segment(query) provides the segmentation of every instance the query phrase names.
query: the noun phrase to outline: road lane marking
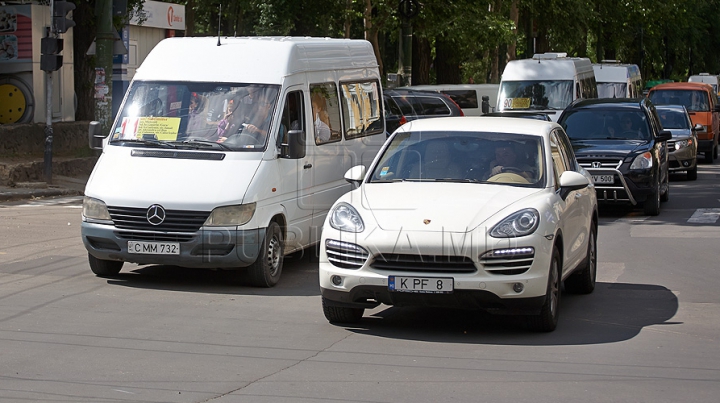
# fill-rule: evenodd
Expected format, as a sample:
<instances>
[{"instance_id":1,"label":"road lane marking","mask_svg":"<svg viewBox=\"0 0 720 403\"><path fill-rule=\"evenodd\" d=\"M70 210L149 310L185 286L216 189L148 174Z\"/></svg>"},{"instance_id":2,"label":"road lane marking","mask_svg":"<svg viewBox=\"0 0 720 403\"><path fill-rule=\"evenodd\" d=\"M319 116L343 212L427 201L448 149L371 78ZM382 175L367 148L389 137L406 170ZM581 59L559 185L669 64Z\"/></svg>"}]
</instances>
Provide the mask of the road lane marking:
<instances>
[{"instance_id":1,"label":"road lane marking","mask_svg":"<svg viewBox=\"0 0 720 403\"><path fill-rule=\"evenodd\" d=\"M702 208L696 210L691 217L686 221L689 223L700 223L704 224L713 223L717 222L718 218L720 218L720 208Z\"/></svg>"}]
</instances>

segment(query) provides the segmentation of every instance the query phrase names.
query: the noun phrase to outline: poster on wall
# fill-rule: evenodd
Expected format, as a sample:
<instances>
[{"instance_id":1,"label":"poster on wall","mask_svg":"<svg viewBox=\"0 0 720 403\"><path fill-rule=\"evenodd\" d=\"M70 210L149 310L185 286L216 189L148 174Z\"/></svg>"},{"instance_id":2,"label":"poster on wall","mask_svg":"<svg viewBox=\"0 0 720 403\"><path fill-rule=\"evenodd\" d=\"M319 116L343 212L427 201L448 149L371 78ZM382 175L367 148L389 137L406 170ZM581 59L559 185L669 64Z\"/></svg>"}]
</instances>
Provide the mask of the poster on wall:
<instances>
[{"instance_id":1,"label":"poster on wall","mask_svg":"<svg viewBox=\"0 0 720 403\"><path fill-rule=\"evenodd\" d=\"M32 31L31 6L27 5L18 5L14 6L0 6L0 63L28 62L32 62Z\"/></svg>"}]
</instances>

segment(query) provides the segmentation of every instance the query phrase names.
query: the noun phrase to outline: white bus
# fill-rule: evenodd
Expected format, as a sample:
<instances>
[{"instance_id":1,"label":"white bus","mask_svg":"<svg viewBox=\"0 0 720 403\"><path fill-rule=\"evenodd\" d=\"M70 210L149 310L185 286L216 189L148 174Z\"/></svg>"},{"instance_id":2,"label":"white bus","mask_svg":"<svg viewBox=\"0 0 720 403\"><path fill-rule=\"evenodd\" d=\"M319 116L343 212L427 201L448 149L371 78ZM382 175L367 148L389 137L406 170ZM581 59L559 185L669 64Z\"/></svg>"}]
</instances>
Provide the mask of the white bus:
<instances>
[{"instance_id":1,"label":"white bus","mask_svg":"<svg viewBox=\"0 0 720 403\"><path fill-rule=\"evenodd\" d=\"M99 123L91 123L90 134L91 147L104 149L85 189L81 234L92 271L99 276L116 276L125 262L216 269L247 269L252 285L270 288L279 281L284 256L317 243L328 210L337 198L351 189L342 176L351 166L370 163L386 138L378 64L370 43L363 40L283 37L237 38L189 37L164 39L149 54L133 78L109 134L99 132Z\"/></svg>"},{"instance_id":2,"label":"white bus","mask_svg":"<svg viewBox=\"0 0 720 403\"><path fill-rule=\"evenodd\" d=\"M592 64L596 78L599 98L635 98L642 97L642 77L638 66L634 64L625 64L612 60L604 60L600 63Z\"/></svg>"},{"instance_id":3,"label":"white bus","mask_svg":"<svg viewBox=\"0 0 720 403\"><path fill-rule=\"evenodd\" d=\"M580 98L597 98L597 86L591 62L588 58L568 57L566 53L545 53L534 55L532 59L515 60L508 62L503 72L498 95L497 108L499 112L527 111L547 113L553 121L557 121L561 112L573 101Z\"/></svg>"}]
</instances>

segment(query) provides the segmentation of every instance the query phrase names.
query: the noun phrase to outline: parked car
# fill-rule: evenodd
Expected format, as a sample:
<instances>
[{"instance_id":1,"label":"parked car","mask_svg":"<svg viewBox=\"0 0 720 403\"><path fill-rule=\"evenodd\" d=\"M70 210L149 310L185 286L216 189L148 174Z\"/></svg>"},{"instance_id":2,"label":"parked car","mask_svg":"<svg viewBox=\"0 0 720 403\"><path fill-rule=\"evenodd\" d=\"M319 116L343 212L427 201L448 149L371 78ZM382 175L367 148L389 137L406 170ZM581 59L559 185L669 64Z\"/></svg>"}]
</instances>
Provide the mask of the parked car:
<instances>
[{"instance_id":1,"label":"parked car","mask_svg":"<svg viewBox=\"0 0 720 403\"><path fill-rule=\"evenodd\" d=\"M668 130L672 133L672 139L667 142L669 153L669 168L670 172L686 172L688 180L697 180L697 157L698 141L696 132L703 129L701 125L697 125L693 126L690 116L684 106L680 105L660 105L656 107L663 129Z\"/></svg>"},{"instance_id":2,"label":"parked car","mask_svg":"<svg viewBox=\"0 0 720 403\"><path fill-rule=\"evenodd\" d=\"M464 116L462 109L447 95L437 92L401 89L388 89L383 91L385 109L386 131L389 136L392 133L400 126L409 121L426 118L457 116Z\"/></svg>"},{"instance_id":3,"label":"parked car","mask_svg":"<svg viewBox=\"0 0 720 403\"><path fill-rule=\"evenodd\" d=\"M592 293L596 278L597 200L590 175L576 163L570 141L557 123L533 120L483 117L420 119L404 125L392 135L367 171L361 166L351 168L344 177L359 186L340 198L332 207L322 230L319 272L323 311L330 323L360 321L365 309L379 305L453 307L485 310L494 314L527 314L527 324L536 331L553 331L557 324L563 280L567 292Z\"/></svg>"},{"instance_id":4,"label":"parked car","mask_svg":"<svg viewBox=\"0 0 720 403\"><path fill-rule=\"evenodd\" d=\"M539 112L535 113L536 112L492 112L481 116L490 117L502 117L521 118L534 119L544 121L553 121L548 114Z\"/></svg>"},{"instance_id":5,"label":"parked car","mask_svg":"<svg viewBox=\"0 0 720 403\"><path fill-rule=\"evenodd\" d=\"M647 98L634 99L624 98L603 98L592 100L581 100L572 104L565 109L558 121L565 130L573 145L579 163L591 173L600 202L609 203L628 203L632 205L643 204L645 215L658 215L660 211L660 203L669 199L668 148L666 143L672 136L670 132L662 129L655 107Z\"/></svg>"},{"instance_id":6,"label":"parked car","mask_svg":"<svg viewBox=\"0 0 720 403\"><path fill-rule=\"evenodd\" d=\"M447 95L456 102L466 116L483 116L483 98L487 98L486 111L494 111L496 108L497 96L499 88L499 84L450 84L420 85L405 87L399 89L417 90L438 92Z\"/></svg>"},{"instance_id":7,"label":"parked car","mask_svg":"<svg viewBox=\"0 0 720 403\"><path fill-rule=\"evenodd\" d=\"M648 92L648 98L656 105L684 105L690 114L693 124L702 124L702 129L697 132L698 140L698 151L704 153L704 163L712 163L718 156L718 143L720 135L720 107L715 91L710 84L694 82L663 83L655 86Z\"/></svg>"}]
</instances>

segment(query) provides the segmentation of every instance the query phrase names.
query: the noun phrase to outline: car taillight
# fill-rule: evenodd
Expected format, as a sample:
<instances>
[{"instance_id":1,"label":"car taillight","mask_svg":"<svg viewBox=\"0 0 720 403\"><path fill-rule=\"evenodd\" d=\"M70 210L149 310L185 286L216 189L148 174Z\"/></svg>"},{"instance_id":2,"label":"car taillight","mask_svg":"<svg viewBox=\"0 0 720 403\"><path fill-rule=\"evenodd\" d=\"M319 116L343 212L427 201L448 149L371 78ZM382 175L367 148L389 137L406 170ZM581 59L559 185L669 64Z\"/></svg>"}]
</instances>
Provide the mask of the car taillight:
<instances>
[{"instance_id":1,"label":"car taillight","mask_svg":"<svg viewBox=\"0 0 720 403\"><path fill-rule=\"evenodd\" d=\"M460 116L465 116L463 111L461 107L449 96L445 94L443 94L444 97L457 107L460 113L459 117Z\"/></svg>"}]
</instances>

